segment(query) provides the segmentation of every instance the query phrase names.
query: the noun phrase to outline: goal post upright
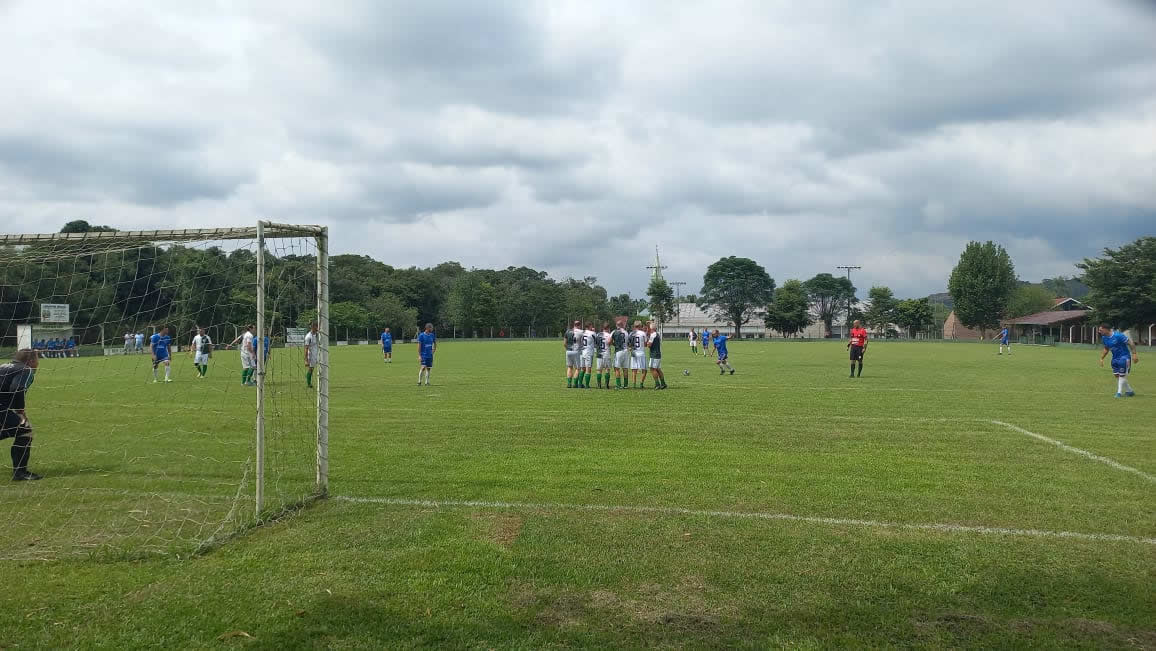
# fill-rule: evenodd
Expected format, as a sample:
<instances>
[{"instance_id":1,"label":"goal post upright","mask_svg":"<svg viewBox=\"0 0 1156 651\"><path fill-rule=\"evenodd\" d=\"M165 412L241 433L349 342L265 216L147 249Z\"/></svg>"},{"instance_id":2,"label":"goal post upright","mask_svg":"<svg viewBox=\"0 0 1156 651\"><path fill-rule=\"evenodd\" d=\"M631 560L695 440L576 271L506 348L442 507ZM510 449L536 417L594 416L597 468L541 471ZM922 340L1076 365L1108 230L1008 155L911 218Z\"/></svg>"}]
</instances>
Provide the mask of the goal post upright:
<instances>
[{"instance_id":1,"label":"goal post upright","mask_svg":"<svg viewBox=\"0 0 1156 651\"><path fill-rule=\"evenodd\" d=\"M328 494L328 420L329 396L329 283L328 227L321 227L315 236L317 249L317 313L319 340L318 344L319 348L316 415L317 422L316 493L322 497Z\"/></svg>"},{"instance_id":2,"label":"goal post upright","mask_svg":"<svg viewBox=\"0 0 1156 651\"><path fill-rule=\"evenodd\" d=\"M256 258L256 329L254 345L254 362L256 366L257 385L256 390L256 475L255 498L255 516L259 522L264 506L265 438L264 423L264 397L265 387L264 376L265 372L263 354L265 307L265 222L258 221L256 228L257 243ZM246 351L241 351L243 356Z\"/></svg>"}]
</instances>

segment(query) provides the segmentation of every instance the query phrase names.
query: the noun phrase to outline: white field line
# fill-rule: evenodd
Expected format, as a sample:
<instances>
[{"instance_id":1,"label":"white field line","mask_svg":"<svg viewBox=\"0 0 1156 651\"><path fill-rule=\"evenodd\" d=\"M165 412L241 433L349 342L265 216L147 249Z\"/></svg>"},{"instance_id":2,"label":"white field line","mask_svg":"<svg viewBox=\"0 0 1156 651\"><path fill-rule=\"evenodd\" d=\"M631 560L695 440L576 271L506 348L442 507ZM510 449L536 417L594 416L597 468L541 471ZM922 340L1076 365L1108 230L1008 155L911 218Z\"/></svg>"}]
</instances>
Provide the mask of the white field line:
<instances>
[{"instance_id":1,"label":"white field line","mask_svg":"<svg viewBox=\"0 0 1156 651\"><path fill-rule=\"evenodd\" d=\"M1009 429L1056 446L1064 450L1105 464L1122 471L1134 474L1152 483L1156 483L1156 477L1138 469L1120 463L1110 458L1098 455L1088 451L1068 445L1062 442L1005 422L996 420L989 420L990 423L1002 426Z\"/></svg>"},{"instance_id":2,"label":"white field line","mask_svg":"<svg viewBox=\"0 0 1156 651\"><path fill-rule=\"evenodd\" d=\"M333 496L332 500L360 504L375 504L437 508L448 507L477 508L504 510L561 511L585 511L631 513L798 522L827 525L954 533L970 533L1024 537L1049 538L1064 538L1093 541L1125 542L1156 545L1156 538L1116 534L1075 532L934 523L904 523L858 519L809 516L780 513L744 512L648 506L551 503L529 503L464 500L435 500L341 496Z\"/></svg>"}]
</instances>

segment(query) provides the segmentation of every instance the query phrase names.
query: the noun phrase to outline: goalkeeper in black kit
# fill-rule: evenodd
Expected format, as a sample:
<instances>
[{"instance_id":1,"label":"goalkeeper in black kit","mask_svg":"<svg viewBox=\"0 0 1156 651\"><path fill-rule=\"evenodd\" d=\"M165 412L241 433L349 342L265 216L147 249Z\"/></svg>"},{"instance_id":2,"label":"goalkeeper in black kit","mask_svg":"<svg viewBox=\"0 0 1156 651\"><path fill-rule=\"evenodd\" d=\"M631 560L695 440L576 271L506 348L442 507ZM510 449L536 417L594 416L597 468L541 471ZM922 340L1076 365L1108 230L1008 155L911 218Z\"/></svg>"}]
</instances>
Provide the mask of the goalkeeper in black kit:
<instances>
[{"instance_id":1,"label":"goalkeeper in black kit","mask_svg":"<svg viewBox=\"0 0 1156 651\"><path fill-rule=\"evenodd\" d=\"M32 429L25 412L25 394L33 382L38 364L37 352L30 350L20 350L14 354L11 362L0 365L0 440L12 438L13 442L10 450L13 468L13 481L40 480L40 476L31 472L27 468L32 442Z\"/></svg>"}]
</instances>

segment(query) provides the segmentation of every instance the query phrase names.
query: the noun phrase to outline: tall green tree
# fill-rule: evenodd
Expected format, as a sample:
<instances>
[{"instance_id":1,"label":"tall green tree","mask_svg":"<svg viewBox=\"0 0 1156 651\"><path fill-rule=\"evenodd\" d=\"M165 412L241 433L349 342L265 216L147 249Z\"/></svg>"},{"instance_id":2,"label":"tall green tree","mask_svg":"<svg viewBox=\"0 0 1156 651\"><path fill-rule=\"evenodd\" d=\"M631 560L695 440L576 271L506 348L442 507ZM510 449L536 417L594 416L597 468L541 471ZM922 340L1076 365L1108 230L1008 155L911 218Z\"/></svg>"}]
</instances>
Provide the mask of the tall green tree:
<instances>
[{"instance_id":1,"label":"tall green tree","mask_svg":"<svg viewBox=\"0 0 1156 651\"><path fill-rule=\"evenodd\" d=\"M983 243L972 241L967 245L949 278L948 288L952 298L956 315L965 327L981 329L981 335L988 329L996 328L1006 313L1011 296L1016 286L1015 270L1011 258L1003 247L990 241Z\"/></svg>"},{"instance_id":2,"label":"tall green tree","mask_svg":"<svg viewBox=\"0 0 1156 651\"><path fill-rule=\"evenodd\" d=\"M897 302L894 314L895 318L894 322L906 330L909 336L913 336L917 332L926 332L935 326L933 310L928 298L919 299L906 299Z\"/></svg>"},{"instance_id":3,"label":"tall green tree","mask_svg":"<svg viewBox=\"0 0 1156 651\"><path fill-rule=\"evenodd\" d=\"M1013 318L1037 313L1052 309L1055 304L1055 294L1047 288L1041 285L1027 284L1020 284L1013 290L1004 317Z\"/></svg>"},{"instance_id":4,"label":"tall green tree","mask_svg":"<svg viewBox=\"0 0 1156 651\"><path fill-rule=\"evenodd\" d=\"M673 289L663 278L653 278L650 283L647 292L649 300L648 306L652 317L660 326L670 320L677 309Z\"/></svg>"},{"instance_id":5,"label":"tall green tree","mask_svg":"<svg viewBox=\"0 0 1156 651\"><path fill-rule=\"evenodd\" d=\"M841 312L847 309L848 304L854 304L856 289L846 277L836 277L829 273L820 273L804 283L814 311L817 317L824 325L826 337L831 335L834 318Z\"/></svg>"},{"instance_id":6,"label":"tall green tree","mask_svg":"<svg viewBox=\"0 0 1156 651\"><path fill-rule=\"evenodd\" d=\"M643 299L633 299L627 292L608 299L608 306L611 313L616 316L633 316L639 314L648 307L648 302Z\"/></svg>"},{"instance_id":7,"label":"tall green tree","mask_svg":"<svg viewBox=\"0 0 1156 651\"><path fill-rule=\"evenodd\" d=\"M898 303L889 287L883 286L873 286L869 291L868 295L869 305L864 314L864 319L868 326L878 333L884 332L888 326L896 320L896 310Z\"/></svg>"},{"instance_id":8,"label":"tall green tree","mask_svg":"<svg viewBox=\"0 0 1156 651\"><path fill-rule=\"evenodd\" d=\"M719 260L709 266L703 280L703 285L698 298L699 307L708 312L716 319L726 321L734 326L736 336L740 335L741 326L747 323L772 303L776 284L763 267L751 259L729 256Z\"/></svg>"},{"instance_id":9,"label":"tall green tree","mask_svg":"<svg viewBox=\"0 0 1156 651\"><path fill-rule=\"evenodd\" d=\"M803 282L796 279L789 279L783 285L775 290L773 302L767 309L765 319L766 326L787 336L794 336L811 324L813 320L810 313L810 304L807 292Z\"/></svg>"},{"instance_id":10,"label":"tall green tree","mask_svg":"<svg viewBox=\"0 0 1156 651\"><path fill-rule=\"evenodd\" d=\"M384 293L369 300L366 306L371 321L375 323L374 330L378 331L383 328L389 327L393 335L399 339L415 336L419 326L417 312L415 308L405 306L398 297L388 293Z\"/></svg>"},{"instance_id":11,"label":"tall green tree","mask_svg":"<svg viewBox=\"0 0 1156 651\"><path fill-rule=\"evenodd\" d=\"M1087 258L1076 266L1084 271L1083 281L1091 288L1085 301L1093 307L1096 318L1119 328L1138 328L1142 325L1156 323L1156 237L1144 236L1117 249L1105 248L1101 258Z\"/></svg>"}]
</instances>

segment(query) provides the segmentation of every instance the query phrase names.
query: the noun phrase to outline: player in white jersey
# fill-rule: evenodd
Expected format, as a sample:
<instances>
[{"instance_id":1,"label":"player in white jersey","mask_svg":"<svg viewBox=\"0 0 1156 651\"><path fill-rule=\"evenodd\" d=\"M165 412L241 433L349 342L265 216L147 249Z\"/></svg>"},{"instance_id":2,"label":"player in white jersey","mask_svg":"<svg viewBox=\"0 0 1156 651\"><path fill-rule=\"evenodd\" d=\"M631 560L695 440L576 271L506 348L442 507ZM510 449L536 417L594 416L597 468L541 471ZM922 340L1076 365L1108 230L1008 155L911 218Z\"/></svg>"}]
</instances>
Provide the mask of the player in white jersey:
<instances>
[{"instance_id":1,"label":"player in white jersey","mask_svg":"<svg viewBox=\"0 0 1156 651\"><path fill-rule=\"evenodd\" d=\"M307 386L311 388L314 370L320 364L320 341L317 322L310 323L310 330L305 336L303 344Z\"/></svg>"},{"instance_id":2,"label":"player in white jersey","mask_svg":"<svg viewBox=\"0 0 1156 651\"><path fill-rule=\"evenodd\" d=\"M240 355L242 370L242 384L245 386L255 386L256 382L253 378L256 371L256 360L255 337L253 333L255 329L255 325L247 325L244 333L234 340L229 346L236 345L239 340L241 342L240 351Z\"/></svg>"},{"instance_id":3,"label":"player in white jersey","mask_svg":"<svg viewBox=\"0 0 1156 651\"><path fill-rule=\"evenodd\" d=\"M133 348L135 337L132 333L125 333L124 338L124 353L128 354L133 351Z\"/></svg>"},{"instance_id":4,"label":"player in white jersey","mask_svg":"<svg viewBox=\"0 0 1156 651\"><path fill-rule=\"evenodd\" d=\"M574 321L572 328L567 330L564 337L564 344L567 375L567 388L579 388L578 379L580 359L581 333L581 321Z\"/></svg>"},{"instance_id":5,"label":"player in white jersey","mask_svg":"<svg viewBox=\"0 0 1156 651\"><path fill-rule=\"evenodd\" d=\"M597 363L596 373L598 380L598 387L601 388L609 389L610 371L612 364L611 351L610 353L611 334L610 327L608 322L604 322L601 331L595 335L596 345L596 355Z\"/></svg>"},{"instance_id":6,"label":"player in white jersey","mask_svg":"<svg viewBox=\"0 0 1156 651\"><path fill-rule=\"evenodd\" d=\"M197 333L193 338L190 348L190 352L193 356L194 361L194 365L198 373L197 378L202 380L207 374L207 370L208 362L211 356L212 346L212 341L203 328L198 328Z\"/></svg>"},{"instance_id":7,"label":"player in white jersey","mask_svg":"<svg viewBox=\"0 0 1156 651\"><path fill-rule=\"evenodd\" d=\"M631 368L633 381L635 388L645 388L645 382L648 370L646 360L646 346L647 336L642 327L641 321L634 321L634 329L629 336L628 341L628 347L631 352ZM639 381L639 371L641 371L641 384Z\"/></svg>"},{"instance_id":8,"label":"player in white jersey","mask_svg":"<svg viewBox=\"0 0 1156 651\"><path fill-rule=\"evenodd\" d=\"M688 332L688 338L690 349L693 354L697 354L697 350L698 336L693 328Z\"/></svg>"},{"instance_id":9,"label":"player in white jersey","mask_svg":"<svg viewBox=\"0 0 1156 651\"><path fill-rule=\"evenodd\" d=\"M590 388L593 367L596 348L594 325L592 321L588 321L581 335L580 375L579 375L581 388Z\"/></svg>"}]
</instances>

